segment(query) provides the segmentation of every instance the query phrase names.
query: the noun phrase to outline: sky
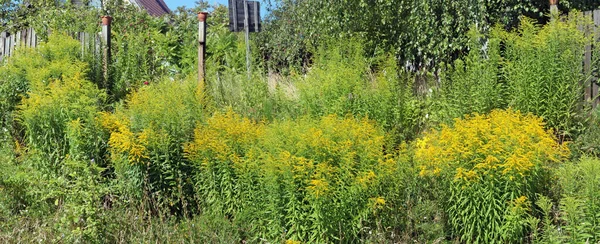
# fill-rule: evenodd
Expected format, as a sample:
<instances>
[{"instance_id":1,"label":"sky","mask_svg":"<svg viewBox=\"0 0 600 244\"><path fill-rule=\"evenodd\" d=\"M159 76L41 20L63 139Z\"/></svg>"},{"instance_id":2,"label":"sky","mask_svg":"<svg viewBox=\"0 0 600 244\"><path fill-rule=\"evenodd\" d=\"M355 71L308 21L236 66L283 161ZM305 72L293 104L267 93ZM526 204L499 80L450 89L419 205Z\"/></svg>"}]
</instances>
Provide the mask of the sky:
<instances>
[{"instance_id":1,"label":"sky","mask_svg":"<svg viewBox=\"0 0 600 244\"><path fill-rule=\"evenodd\" d=\"M169 9L174 10L178 8L176 7L184 6L190 8L196 6L196 1L198 0L163 0L169 7ZM254 1L259 1L260 3L260 14L261 18L264 18L268 13L267 6L267 2L269 1L263 0L251 0ZM212 5L217 4L222 4L226 6L229 5L229 0L203 0L209 3L208 4Z\"/></svg>"},{"instance_id":2,"label":"sky","mask_svg":"<svg viewBox=\"0 0 600 244\"><path fill-rule=\"evenodd\" d=\"M191 7L195 6L195 2L198 0L164 0L164 1L168 6L171 10L175 10L178 7L182 6ZM260 5L261 10L260 13L263 18L267 13L266 6L267 5L265 0L257 0L259 1L261 6ZM217 4L222 4L227 6L228 4L228 0L203 0L205 1L212 5Z\"/></svg>"},{"instance_id":3,"label":"sky","mask_svg":"<svg viewBox=\"0 0 600 244\"><path fill-rule=\"evenodd\" d=\"M171 10L173 10L180 6L192 7L196 5L195 4L196 0L164 0L165 2ZM226 5L228 4L228 0L208 0L207 2L210 4L222 4Z\"/></svg>"}]
</instances>

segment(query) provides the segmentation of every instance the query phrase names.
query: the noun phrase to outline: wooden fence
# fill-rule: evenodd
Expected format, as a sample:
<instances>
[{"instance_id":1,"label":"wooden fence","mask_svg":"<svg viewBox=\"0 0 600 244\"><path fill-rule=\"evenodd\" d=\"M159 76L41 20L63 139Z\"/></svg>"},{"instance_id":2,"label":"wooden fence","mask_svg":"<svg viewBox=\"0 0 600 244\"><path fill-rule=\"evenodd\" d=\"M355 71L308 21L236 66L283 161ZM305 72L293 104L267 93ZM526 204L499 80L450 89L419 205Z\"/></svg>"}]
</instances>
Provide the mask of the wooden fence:
<instances>
[{"instance_id":1,"label":"wooden fence","mask_svg":"<svg viewBox=\"0 0 600 244\"><path fill-rule=\"evenodd\" d=\"M22 31L18 31L16 34L12 35L6 32L0 32L0 61L5 57L9 57L13 55L15 48L20 46L33 47L37 47L38 39L34 29L33 28L29 28Z\"/></svg>"},{"instance_id":2,"label":"wooden fence","mask_svg":"<svg viewBox=\"0 0 600 244\"><path fill-rule=\"evenodd\" d=\"M16 48L23 47L27 47L36 48L39 42L38 36L33 28L29 28L24 30L16 32L15 34L10 34L6 32L0 32L0 62L6 57L13 56ZM81 32L73 32L68 35L80 41L82 53L87 53L91 51L95 54L100 55L101 42L100 35L92 34Z\"/></svg>"},{"instance_id":3,"label":"wooden fence","mask_svg":"<svg viewBox=\"0 0 600 244\"><path fill-rule=\"evenodd\" d=\"M584 99L591 101L593 107L597 107L600 102L600 96L599 92L600 88L599 81L598 77L592 76L590 80L585 81L584 88L585 86L585 95ZM593 56L600 57L600 53L592 53L595 51L600 51L600 47L587 46L585 47L584 62L584 70L585 74L589 74L591 72L595 72L592 69L597 69L595 71L596 76L600 71L600 67L594 67ZM594 23L593 28L594 29L586 30L586 35L596 35L594 38L600 42L600 9L597 10L584 12L585 16L588 16L592 18Z\"/></svg>"}]
</instances>

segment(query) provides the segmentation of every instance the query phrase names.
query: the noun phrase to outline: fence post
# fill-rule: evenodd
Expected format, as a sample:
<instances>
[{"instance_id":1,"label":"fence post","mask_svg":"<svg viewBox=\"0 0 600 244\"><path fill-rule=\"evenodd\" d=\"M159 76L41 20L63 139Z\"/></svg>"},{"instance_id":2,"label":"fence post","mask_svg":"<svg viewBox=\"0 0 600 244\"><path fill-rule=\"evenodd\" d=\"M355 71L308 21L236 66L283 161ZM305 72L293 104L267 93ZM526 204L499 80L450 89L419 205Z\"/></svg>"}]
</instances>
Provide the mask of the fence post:
<instances>
[{"instance_id":1,"label":"fence post","mask_svg":"<svg viewBox=\"0 0 600 244\"><path fill-rule=\"evenodd\" d=\"M108 94L110 94L111 88L111 83L109 80L110 71L111 49L111 26L112 16L102 16L102 41L104 45L103 65L104 85L106 89Z\"/></svg>"},{"instance_id":2,"label":"fence post","mask_svg":"<svg viewBox=\"0 0 600 244\"><path fill-rule=\"evenodd\" d=\"M199 12L198 15L198 45L198 81L200 86L203 86L205 82L205 62L206 40L206 21L208 14L207 12Z\"/></svg>"}]
</instances>

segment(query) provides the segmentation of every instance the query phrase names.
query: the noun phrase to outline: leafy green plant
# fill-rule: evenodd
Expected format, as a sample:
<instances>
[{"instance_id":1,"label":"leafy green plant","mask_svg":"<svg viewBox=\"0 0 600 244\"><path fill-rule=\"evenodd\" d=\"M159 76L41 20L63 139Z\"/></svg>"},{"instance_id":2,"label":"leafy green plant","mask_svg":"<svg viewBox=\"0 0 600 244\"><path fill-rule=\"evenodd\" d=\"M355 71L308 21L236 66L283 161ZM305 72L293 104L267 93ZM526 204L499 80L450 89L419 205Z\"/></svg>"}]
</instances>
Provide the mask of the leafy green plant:
<instances>
[{"instance_id":1,"label":"leafy green plant","mask_svg":"<svg viewBox=\"0 0 600 244\"><path fill-rule=\"evenodd\" d=\"M14 136L18 135L14 119L16 116L15 112L23 97L27 97L27 93L31 91L32 87L41 87L53 80L60 80L64 77L85 76L87 72L87 66L79 60L79 47L77 42L61 34L50 36L50 41L40 44L39 48L35 49L18 49L15 55L9 58L5 65L0 67L0 88L1 92L0 99L1 124L4 129L9 129Z\"/></svg>"},{"instance_id":2,"label":"leafy green plant","mask_svg":"<svg viewBox=\"0 0 600 244\"><path fill-rule=\"evenodd\" d=\"M350 114L361 117L365 116L376 121L397 137L396 142L414 137L418 128L418 119L423 115L418 110L419 102L413 95L409 77L398 70L395 60L391 56L382 55L369 60L363 57L364 53L361 42L356 39L351 41L331 43L321 46L313 66L305 76L297 76L293 84L297 89L294 96L290 96L295 106L296 114L301 115L306 114L316 117L332 114L343 116ZM373 66L373 70L368 68Z\"/></svg>"},{"instance_id":3,"label":"leafy green plant","mask_svg":"<svg viewBox=\"0 0 600 244\"><path fill-rule=\"evenodd\" d=\"M205 211L221 213L237 221L250 223L252 238L263 238L269 240L291 240L325 242L335 240L350 242L367 236L367 229L377 229L377 224L392 223L390 219L378 213L387 208L394 209L400 202L386 200L387 190L398 185L389 182L398 178L394 174L402 172L401 163L382 150L386 140L379 129L367 120L357 120L350 117L342 118L332 115L316 120L306 118L293 122L279 122L269 125L253 122L231 112L224 114L218 113L196 128L194 140L186 146L186 151L196 167L195 173L196 189L202 207Z\"/></svg>"},{"instance_id":4,"label":"leafy green plant","mask_svg":"<svg viewBox=\"0 0 600 244\"><path fill-rule=\"evenodd\" d=\"M79 44L71 38L61 35L50 35L48 43L41 43L39 49L21 51L3 67L4 71L18 71L13 75L5 77L2 85L8 87L17 84L22 88L4 98L6 113L14 113L12 138L3 138L3 149L8 149L10 160L4 161L2 167L4 173L0 178L3 193L11 200L3 201L3 208L19 218L38 217L55 214L57 218L56 224L47 228L62 235L54 241L80 242L97 240L100 234L99 200L106 192L105 188L100 186L100 174L104 169L99 166L106 166L105 149L106 136L99 128L94 116L103 108L106 95L87 79L87 64L79 60ZM12 118L5 116L6 121L10 122ZM5 129L2 136L8 136Z\"/></svg>"},{"instance_id":5,"label":"leafy green plant","mask_svg":"<svg viewBox=\"0 0 600 244\"><path fill-rule=\"evenodd\" d=\"M184 158L182 144L190 140L196 123L202 119L204 98L202 90L197 86L195 81L162 81L162 82L142 87L134 93L113 113L103 113L98 117L104 128L111 134L108 142L112 160L122 192L129 200L141 201L146 193L152 206L165 204L173 209L178 213L183 213L186 208L190 208L191 184L189 177L192 169L188 161Z\"/></svg>"},{"instance_id":6,"label":"leafy green plant","mask_svg":"<svg viewBox=\"0 0 600 244\"><path fill-rule=\"evenodd\" d=\"M27 145L38 150L48 156L48 163L55 164L66 158L68 154L78 154L87 159L103 160L103 136L94 118L106 96L90 82L82 79L79 74L73 77L64 77L60 80L51 80L47 85L42 82L34 83L31 91L19 107L19 119L23 125L25 132ZM76 126L88 133L77 132L79 136L86 138L76 145L72 145L67 138L68 131L70 126Z\"/></svg>"},{"instance_id":7,"label":"leafy green plant","mask_svg":"<svg viewBox=\"0 0 600 244\"><path fill-rule=\"evenodd\" d=\"M589 120L583 125L586 125L585 129L582 132L576 139L572 145L575 149L573 151L583 155L592 155L597 157L600 156L600 109L595 109L589 116Z\"/></svg>"},{"instance_id":8,"label":"leafy green plant","mask_svg":"<svg viewBox=\"0 0 600 244\"><path fill-rule=\"evenodd\" d=\"M600 200L600 192L599 188L600 184L600 167L599 160L594 158L584 157L578 162L565 164L557 173L559 177L563 193L563 197L560 201L560 209L563 214L561 214L565 223L566 236L565 240L572 243L589 241L593 242L600 239Z\"/></svg>"},{"instance_id":9,"label":"leafy green plant","mask_svg":"<svg viewBox=\"0 0 600 244\"><path fill-rule=\"evenodd\" d=\"M448 223L454 235L464 242L511 242L522 239L526 232L526 218L529 211L528 199L534 199L536 193L544 192L544 188L549 181L549 170L570 154L568 148L555 142L554 136L545 131L541 119L532 115L526 115L510 110L495 110L487 115L474 114L463 119L456 119L454 125L443 126L441 130L430 132L416 142L417 146L415 157L422 177L431 177L442 182L441 186L448 190L439 197L447 198L444 208L448 217Z\"/></svg>"},{"instance_id":10,"label":"leafy green plant","mask_svg":"<svg viewBox=\"0 0 600 244\"><path fill-rule=\"evenodd\" d=\"M394 0L372 1L357 0L324 2L316 0L299 1L293 0L277 0L273 2L273 8L264 24L265 30L259 37L261 53L267 62L274 70L309 64L314 53L312 48L330 38L341 40L348 38L361 37L365 38L364 44L368 57L377 50L392 51L398 57L400 65L409 64L409 69L433 71L443 63L451 62L467 48L468 39L463 35L475 24L479 30L488 30L498 22L510 28L518 25L520 16L527 16L543 22L548 20L544 15L548 12L548 2L544 0L525 1L515 0L485 0L471 1L467 0L445 1ZM593 1L579 0L559 1L560 9L569 10L573 9L586 10L597 8L599 4Z\"/></svg>"},{"instance_id":11,"label":"leafy green plant","mask_svg":"<svg viewBox=\"0 0 600 244\"><path fill-rule=\"evenodd\" d=\"M454 118L459 118L472 113L487 113L494 109L505 107L505 86L500 78L500 65L501 61L500 50L500 44L501 40L498 35L502 31L497 28L493 29L488 38L481 34L473 27L468 34L469 40L468 44L469 52L466 57L458 59L447 70L442 71L441 80L439 86L435 88L431 96L431 121L439 123L451 123Z\"/></svg>"},{"instance_id":12,"label":"leafy green plant","mask_svg":"<svg viewBox=\"0 0 600 244\"><path fill-rule=\"evenodd\" d=\"M580 83L584 79L582 61L584 46L589 44L591 40L578 30L578 26L586 24L580 14L574 14L565 21L554 20L541 28L530 19L523 19L517 32L505 34L505 51L506 61L503 68L510 95L509 106L524 112L531 112L543 118L549 127L554 129L563 137L574 137L579 129L579 123L576 116L580 111L582 100L583 88Z\"/></svg>"},{"instance_id":13,"label":"leafy green plant","mask_svg":"<svg viewBox=\"0 0 600 244\"><path fill-rule=\"evenodd\" d=\"M541 223L541 234L538 239L533 238L532 242L537 243L560 243L560 234L558 229L556 225L554 225L555 218L554 213L555 213L554 208L553 210L554 205L551 199L546 196L542 195L537 195L538 199L535 203L540 210L542 214L542 221L529 219L530 226L536 233L540 223ZM534 236L537 237L538 235Z\"/></svg>"}]
</instances>

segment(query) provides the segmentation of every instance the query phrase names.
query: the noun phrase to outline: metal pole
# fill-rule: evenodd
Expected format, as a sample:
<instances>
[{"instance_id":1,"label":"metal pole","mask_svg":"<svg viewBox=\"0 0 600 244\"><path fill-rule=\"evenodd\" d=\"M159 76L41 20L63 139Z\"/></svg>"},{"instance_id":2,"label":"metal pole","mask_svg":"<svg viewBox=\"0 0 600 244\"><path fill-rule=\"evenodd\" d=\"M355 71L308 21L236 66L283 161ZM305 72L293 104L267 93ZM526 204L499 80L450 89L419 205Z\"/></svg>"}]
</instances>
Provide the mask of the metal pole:
<instances>
[{"instance_id":1,"label":"metal pole","mask_svg":"<svg viewBox=\"0 0 600 244\"><path fill-rule=\"evenodd\" d=\"M111 90L111 84L109 80L109 63L111 59L111 26L112 16L102 16L102 40L104 44L103 70L104 80L104 86L107 90L107 93L110 94Z\"/></svg>"},{"instance_id":2,"label":"metal pole","mask_svg":"<svg viewBox=\"0 0 600 244\"><path fill-rule=\"evenodd\" d=\"M198 81L200 86L204 85L205 79L205 59L206 37L206 21L208 14L207 12L200 12L198 15L199 24L198 22L198 43L199 41L198 50Z\"/></svg>"},{"instance_id":3,"label":"metal pole","mask_svg":"<svg viewBox=\"0 0 600 244\"><path fill-rule=\"evenodd\" d=\"M249 24L248 7L247 0L244 0L244 22L245 34L246 54L246 62L248 79L250 79L251 74L250 59L250 52L249 33Z\"/></svg>"}]
</instances>

